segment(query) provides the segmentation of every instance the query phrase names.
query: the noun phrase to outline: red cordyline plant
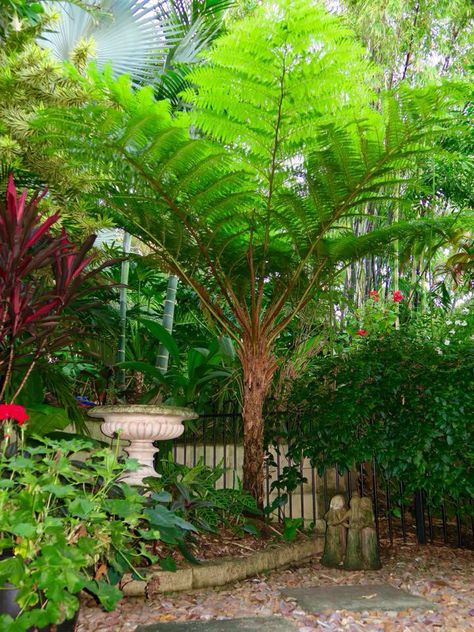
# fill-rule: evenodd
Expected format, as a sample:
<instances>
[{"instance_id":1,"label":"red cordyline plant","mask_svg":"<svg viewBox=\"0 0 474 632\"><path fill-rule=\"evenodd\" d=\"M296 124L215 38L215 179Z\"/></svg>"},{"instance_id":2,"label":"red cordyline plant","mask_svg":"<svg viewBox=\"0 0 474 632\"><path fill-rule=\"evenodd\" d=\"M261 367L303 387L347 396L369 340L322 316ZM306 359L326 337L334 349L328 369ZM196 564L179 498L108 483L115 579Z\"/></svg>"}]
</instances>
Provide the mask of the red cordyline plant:
<instances>
[{"instance_id":1,"label":"red cordyline plant","mask_svg":"<svg viewBox=\"0 0 474 632\"><path fill-rule=\"evenodd\" d=\"M78 249L70 242L64 230L59 236L53 236L49 230L59 219L58 212L42 221L38 205L46 192L36 193L28 200L28 192L17 193L12 174L10 175L5 200L0 201L0 403L7 395L10 403L15 401L41 355L63 346L77 330L77 322L69 315L65 318L64 310L77 298L89 291L84 285L85 281L112 262L108 262L89 272L84 271L93 258L88 254L96 237L91 235ZM15 374L15 380L12 388L12 379Z\"/></svg>"}]
</instances>

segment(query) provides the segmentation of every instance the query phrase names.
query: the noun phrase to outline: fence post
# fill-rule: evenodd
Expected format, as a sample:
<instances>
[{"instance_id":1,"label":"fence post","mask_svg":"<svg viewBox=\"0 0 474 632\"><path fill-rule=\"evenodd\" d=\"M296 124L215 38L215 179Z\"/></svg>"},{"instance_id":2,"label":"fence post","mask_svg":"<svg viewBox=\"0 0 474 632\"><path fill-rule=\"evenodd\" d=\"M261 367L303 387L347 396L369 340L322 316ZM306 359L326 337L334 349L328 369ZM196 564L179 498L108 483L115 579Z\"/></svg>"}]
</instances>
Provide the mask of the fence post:
<instances>
[{"instance_id":1,"label":"fence post","mask_svg":"<svg viewBox=\"0 0 474 632\"><path fill-rule=\"evenodd\" d=\"M415 491L415 508L416 530L417 540L419 544L425 544L427 543L425 527L424 504L423 491L419 489Z\"/></svg>"}]
</instances>

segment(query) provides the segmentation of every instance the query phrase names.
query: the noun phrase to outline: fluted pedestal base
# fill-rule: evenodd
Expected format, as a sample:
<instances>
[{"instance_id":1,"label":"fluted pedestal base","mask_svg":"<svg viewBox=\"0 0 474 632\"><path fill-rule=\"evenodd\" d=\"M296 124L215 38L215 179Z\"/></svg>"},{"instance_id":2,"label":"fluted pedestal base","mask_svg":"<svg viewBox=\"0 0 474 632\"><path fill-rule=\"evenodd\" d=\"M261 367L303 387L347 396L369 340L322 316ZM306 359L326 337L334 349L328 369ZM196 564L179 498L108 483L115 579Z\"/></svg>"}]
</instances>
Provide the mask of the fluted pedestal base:
<instances>
[{"instance_id":1,"label":"fluted pedestal base","mask_svg":"<svg viewBox=\"0 0 474 632\"><path fill-rule=\"evenodd\" d=\"M118 437L129 441L129 445L124 448L130 458L136 459L140 465L139 469L133 472L129 472L123 480L130 484L141 485L145 477L158 476L153 466L157 448L152 444L156 441L173 439L181 435L184 431L183 420L197 418L196 413L190 409L164 406L132 405L130 406L121 405L117 406L106 406L94 408L87 413L92 417L105 419L100 428L103 434L109 437Z\"/></svg>"}]
</instances>

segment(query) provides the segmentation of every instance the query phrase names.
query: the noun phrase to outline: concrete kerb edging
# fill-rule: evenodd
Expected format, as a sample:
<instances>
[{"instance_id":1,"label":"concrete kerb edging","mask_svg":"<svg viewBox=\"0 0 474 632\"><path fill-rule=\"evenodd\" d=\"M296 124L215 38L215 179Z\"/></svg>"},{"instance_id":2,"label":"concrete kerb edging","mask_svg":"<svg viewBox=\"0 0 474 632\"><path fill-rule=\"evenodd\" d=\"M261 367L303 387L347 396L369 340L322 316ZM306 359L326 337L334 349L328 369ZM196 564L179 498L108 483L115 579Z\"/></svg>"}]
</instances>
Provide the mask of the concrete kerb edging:
<instances>
[{"instance_id":1,"label":"concrete kerb edging","mask_svg":"<svg viewBox=\"0 0 474 632\"><path fill-rule=\"evenodd\" d=\"M228 557L210 562L205 562L200 565L191 566L172 572L157 570L152 570L148 574L146 580L133 580L130 575L124 577L122 583L122 590L125 597L138 597L146 595L148 582L153 581L153 593L162 593L183 591L220 586L245 579L256 575L262 572L281 568L295 563L299 563L322 553L324 544L324 536L316 536L300 542L270 545L267 549L255 552L251 557L233 558Z\"/></svg>"}]
</instances>

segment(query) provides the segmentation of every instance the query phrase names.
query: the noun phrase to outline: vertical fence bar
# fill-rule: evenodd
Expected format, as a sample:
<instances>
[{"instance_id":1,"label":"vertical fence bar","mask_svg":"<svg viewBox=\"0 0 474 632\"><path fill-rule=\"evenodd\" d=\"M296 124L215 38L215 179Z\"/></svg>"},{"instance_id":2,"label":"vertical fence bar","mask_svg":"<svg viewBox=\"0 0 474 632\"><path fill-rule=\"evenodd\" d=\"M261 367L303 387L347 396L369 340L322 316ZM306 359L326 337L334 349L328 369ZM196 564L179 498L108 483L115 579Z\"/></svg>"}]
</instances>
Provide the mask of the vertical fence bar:
<instances>
[{"instance_id":1,"label":"vertical fence bar","mask_svg":"<svg viewBox=\"0 0 474 632\"><path fill-rule=\"evenodd\" d=\"M462 529L460 517L459 512L459 507L457 507L456 510L456 525L457 539L457 543L458 547L462 547Z\"/></svg>"},{"instance_id":2,"label":"vertical fence bar","mask_svg":"<svg viewBox=\"0 0 474 632\"><path fill-rule=\"evenodd\" d=\"M280 444L279 441L276 445L276 452L277 474L277 479L281 478L280 477L281 469ZM285 507L279 507L278 510L278 518L281 523L285 517L286 511ZM279 494L279 489L278 492Z\"/></svg>"},{"instance_id":3,"label":"vertical fence bar","mask_svg":"<svg viewBox=\"0 0 474 632\"><path fill-rule=\"evenodd\" d=\"M359 487L360 495L363 496L365 491L364 472L364 466L362 462L359 467Z\"/></svg>"},{"instance_id":4,"label":"vertical fence bar","mask_svg":"<svg viewBox=\"0 0 474 632\"><path fill-rule=\"evenodd\" d=\"M224 466L223 477L223 487L226 488L227 486L227 471L228 467L227 460L227 425L228 417L226 417L222 425L222 430L223 452L223 462Z\"/></svg>"},{"instance_id":5,"label":"vertical fence bar","mask_svg":"<svg viewBox=\"0 0 474 632\"><path fill-rule=\"evenodd\" d=\"M470 520L471 526L472 546L473 550L474 548L474 512L470 514L472 515L471 516ZM474 505L474 501L472 498L470 502L471 507L472 509Z\"/></svg>"},{"instance_id":6,"label":"vertical fence bar","mask_svg":"<svg viewBox=\"0 0 474 632\"><path fill-rule=\"evenodd\" d=\"M268 507L270 504L270 476L269 461L268 454L265 460L266 484L266 503ZM267 518L269 518L269 515L267 515Z\"/></svg>"},{"instance_id":7,"label":"vertical fence bar","mask_svg":"<svg viewBox=\"0 0 474 632\"><path fill-rule=\"evenodd\" d=\"M204 465L206 465L207 457L206 453L207 449L206 435L207 425L207 421L206 417L202 417L202 437L203 457L203 461Z\"/></svg>"},{"instance_id":8,"label":"vertical fence bar","mask_svg":"<svg viewBox=\"0 0 474 632\"><path fill-rule=\"evenodd\" d=\"M311 469L311 484L312 506L312 510L313 522L316 523L317 517L317 494L316 483L317 479L315 471L315 468L312 464Z\"/></svg>"},{"instance_id":9,"label":"vertical fence bar","mask_svg":"<svg viewBox=\"0 0 474 632\"><path fill-rule=\"evenodd\" d=\"M192 465L195 466L197 462L197 439L198 437L197 432L194 432L193 435L193 460Z\"/></svg>"},{"instance_id":10,"label":"vertical fence bar","mask_svg":"<svg viewBox=\"0 0 474 632\"><path fill-rule=\"evenodd\" d=\"M407 539L406 526L405 516L404 493L404 489L403 484L400 480L399 484L400 498L401 496L400 505L400 510L402 533L404 543L406 543Z\"/></svg>"},{"instance_id":11,"label":"vertical fence bar","mask_svg":"<svg viewBox=\"0 0 474 632\"><path fill-rule=\"evenodd\" d=\"M238 442L238 438L239 434L238 429L238 419L236 415L233 415L233 461L234 465L233 476L233 488L237 487L237 476L238 466L237 462Z\"/></svg>"},{"instance_id":12,"label":"vertical fence bar","mask_svg":"<svg viewBox=\"0 0 474 632\"><path fill-rule=\"evenodd\" d=\"M377 540L378 544L380 541L380 532L379 519L378 496L376 468L375 458L373 459L371 468L372 472L372 497L374 512Z\"/></svg>"},{"instance_id":13,"label":"vertical fence bar","mask_svg":"<svg viewBox=\"0 0 474 632\"><path fill-rule=\"evenodd\" d=\"M290 519L294 518L293 517L293 491L288 491L288 495L289 501L288 499L289 515ZM293 464L291 459L287 456L287 461L288 467L292 467Z\"/></svg>"},{"instance_id":14,"label":"vertical fence bar","mask_svg":"<svg viewBox=\"0 0 474 632\"><path fill-rule=\"evenodd\" d=\"M433 544L434 540L433 519L433 517L430 505L426 500L426 495L424 499L426 507L428 522L428 528L430 543Z\"/></svg>"},{"instance_id":15,"label":"vertical fence bar","mask_svg":"<svg viewBox=\"0 0 474 632\"><path fill-rule=\"evenodd\" d=\"M425 525L424 506L423 491L419 489L415 491L414 499L415 509L416 531L418 543L423 545L427 543Z\"/></svg>"},{"instance_id":16,"label":"vertical fence bar","mask_svg":"<svg viewBox=\"0 0 474 632\"><path fill-rule=\"evenodd\" d=\"M216 468L217 462L217 424L219 420L214 418L213 423L212 435L213 447L213 467ZM225 419L221 420L225 422Z\"/></svg>"},{"instance_id":17,"label":"vertical fence bar","mask_svg":"<svg viewBox=\"0 0 474 632\"><path fill-rule=\"evenodd\" d=\"M304 484L302 481L304 472L303 463L303 455L301 455L300 466L300 475L301 479L300 488L300 500L301 512L301 516L304 520L305 516L304 495Z\"/></svg>"},{"instance_id":18,"label":"vertical fence bar","mask_svg":"<svg viewBox=\"0 0 474 632\"><path fill-rule=\"evenodd\" d=\"M327 472L326 470L325 470L323 477L323 492L324 508L325 506L324 513L326 513L327 512L329 507L328 496Z\"/></svg>"},{"instance_id":19,"label":"vertical fence bar","mask_svg":"<svg viewBox=\"0 0 474 632\"><path fill-rule=\"evenodd\" d=\"M187 457L187 445L188 429L186 424L185 429L185 430L183 434L183 462L185 466L187 463L186 459Z\"/></svg>"},{"instance_id":20,"label":"vertical fence bar","mask_svg":"<svg viewBox=\"0 0 474 632\"><path fill-rule=\"evenodd\" d=\"M447 522L445 506L444 501L441 506L442 529L443 536L443 540L444 544L448 544L448 539Z\"/></svg>"},{"instance_id":21,"label":"vertical fence bar","mask_svg":"<svg viewBox=\"0 0 474 632\"><path fill-rule=\"evenodd\" d=\"M387 480L386 487L386 498L387 516L388 526L389 540L391 545L393 545L393 529L392 518L391 511L392 513L390 490L389 483Z\"/></svg>"}]
</instances>

